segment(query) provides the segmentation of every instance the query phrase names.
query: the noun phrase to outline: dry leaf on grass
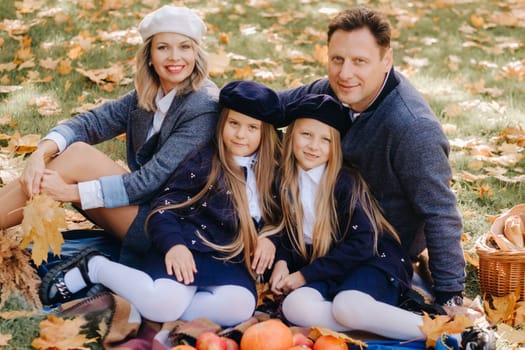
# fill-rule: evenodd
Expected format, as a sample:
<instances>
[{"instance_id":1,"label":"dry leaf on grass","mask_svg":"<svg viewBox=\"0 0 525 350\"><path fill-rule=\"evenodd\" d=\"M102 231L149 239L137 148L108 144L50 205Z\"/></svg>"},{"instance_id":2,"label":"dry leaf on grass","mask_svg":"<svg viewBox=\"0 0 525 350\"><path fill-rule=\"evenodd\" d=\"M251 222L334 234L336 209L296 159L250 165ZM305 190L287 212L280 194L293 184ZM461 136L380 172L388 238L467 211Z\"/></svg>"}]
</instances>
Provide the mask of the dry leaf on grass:
<instances>
[{"instance_id":1,"label":"dry leaf on grass","mask_svg":"<svg viewBox=\"0 0 525 350\"><path fill-rule=\"evenodd\" d=\"M516 329L508 325L504 324L501 324L497 325L497 333L506 341L512 344L516 345L521 344L525 344L525 330L521 329L521 330Z\"/></svg>"},{"instance_id":2,"label":"dry leaf on grass","mask_svg":"<svg viewBox=\"0 0 525 350\"><path fill-rule=\"evenodd\" d=\"M488 322L493 325L501 323L505 323L512 326L513 322L513 317L516 304L518 297L514 293L510 293L505 296L501 297L491 296L492 301L486 300L484 302L484 308L486 315Z\"/></svg>"},{"instance_id":3,"label":"dry leaf on grass","mask_svg":"<svg viewBox=\"0 0 525 350\"><path fill-rule=\"evenodd\" d=\"M61 230L67 227L64 210L60 203L45 195L37 195L30 199L24 209L23 220L21 225L24 235L21 245L22 249L28 247L31 242L33 243L32 252L32 257L34 262L37 266L47 259L49 247L55 255L60 255L61 250L61 246L64 241Z\"/></svg>"},{"instance_id":4,"label":"dry leaf on grass","mask_svg":"<svg viewBox=\"0 0 525 350\"><path fill-rule=\"evenodd\" d=\"M12 336L11 334L4 334L0 333L0 346L5 346L9 344L7 343L11 340Z\"/></svg>"},{"instance_id":5,"label":"dry leaf on grass","mask_svg":"<svg viewBox=\"0 0 525 350\"><path fill-rule=\"evenodd\" d=\"M473 325L473 321L468 316L463 314L454 316L444 315L437 315L432 318L426 313L423 314L423 325L419 328L426 337L426 341L425 346L428 348L435 347L438 339L444 334L459 334L466 328Z\"/></svg>"},{"instance_id":6,"label":"dry leaf on grass","mask_svg":"<svg viewBox=\"0 0 525 350\"><path fill-rule=\"evenodd\" d=\"M525 326L525 301L521 301L516 303L516 306L514 312L514 317L513 326L515 327L519 327L524 328Z\"/></svg>"},{"instance_id":7,"label":"dry leaf on grass","mask_svg":"<svg viewBox=\"0 0 525 350\"><path fill-rule=\"evenodd\" d=\"M73 349L80 350L90 350L90 348L83 345L97 341L94 339L88 339L85 334L80 334L82 325L86 324L86 320L82 317L76 317L72 319L64 319L54 316L48 316L47 319L40 322L40 336L32 341L31 345L38 350L50 349L63 350Z\"/></svg>"},{"instance_id":8,"label":"dry leaf on grass","mask_svg":"<svg viewBox=\"0 0 525 350\"><path fill-rule=\"evenodd\" d=\"M20 249L19 242L8 237L4 232L0 232L0 308L11 294L22 294L29 303L37 308L41 308L41 303L38 294L38 287L40 283L40 279L35 270L30 263L30 256L27 251Z\"/></svg>"},{"instance_id":9,"label":"dry leaf on grass","mask_svg":"<svg viewBox=\"0 0 525 350\"><path fill-rule=\"evenodd\" d=\"M31 317L37 315L37 314L36 310L32 311L20 310L14 310L10 311L6 311L0 312L0 319L9 320L24 317Z\"/></svg>"}]
</instances>

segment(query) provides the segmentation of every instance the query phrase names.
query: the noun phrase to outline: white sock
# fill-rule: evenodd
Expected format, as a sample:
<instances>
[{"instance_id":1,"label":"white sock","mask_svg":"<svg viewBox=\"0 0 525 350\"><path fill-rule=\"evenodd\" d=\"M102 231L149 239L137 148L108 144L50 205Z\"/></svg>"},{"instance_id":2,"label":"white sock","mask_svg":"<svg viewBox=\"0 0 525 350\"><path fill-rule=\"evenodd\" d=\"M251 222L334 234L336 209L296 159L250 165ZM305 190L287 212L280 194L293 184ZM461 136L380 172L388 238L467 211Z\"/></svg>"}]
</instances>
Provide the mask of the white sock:
<instances>
[{"instance_id":1,"label":"white sock","mask_svg":"<svg viewBox=\"0 0 525 350\"><path fill-rule=\"evenodd\" d=\"M317 326L329 328L335 331L348 331L348 328L338 323L334 318L332 312L332 303L324 298L316 289L308 287L302 287L295 290L286 297L283 302L282 309L283 313L287 320L298 326L305 327Z\"/></svg>"},{"instance_id":2,"label":"white sock","mask_svg":"<svg viewBox=\"0 0 525 350\"><path fill-rule=\"evenodd\" d=\"M64 277L64 281L67 287L72 293L76 293L83 289L83 288L87 287L87 285L83 278L79 268L74 268L70 270L65 273Z\"/></svg>"}]
</instances>

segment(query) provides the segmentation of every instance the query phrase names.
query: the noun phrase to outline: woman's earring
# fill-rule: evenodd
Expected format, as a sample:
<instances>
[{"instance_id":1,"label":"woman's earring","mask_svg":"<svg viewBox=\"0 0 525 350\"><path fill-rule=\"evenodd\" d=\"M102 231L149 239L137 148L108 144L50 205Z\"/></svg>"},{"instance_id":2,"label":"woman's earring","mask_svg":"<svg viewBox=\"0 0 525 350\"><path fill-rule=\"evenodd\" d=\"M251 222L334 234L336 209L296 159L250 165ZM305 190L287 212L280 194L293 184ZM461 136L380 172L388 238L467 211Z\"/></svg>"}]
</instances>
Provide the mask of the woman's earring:
<instances>
[{"instance_id":1,"label":"woman's earring","mask_svg":"<svg viewBox=\"0 0 525 350\"><path fill-rule=\"evenodd\" d=\"M152 66L152 62L150 60L148 63L148 66L152 67L150 66Z\"/></svg>"}]
</instances>

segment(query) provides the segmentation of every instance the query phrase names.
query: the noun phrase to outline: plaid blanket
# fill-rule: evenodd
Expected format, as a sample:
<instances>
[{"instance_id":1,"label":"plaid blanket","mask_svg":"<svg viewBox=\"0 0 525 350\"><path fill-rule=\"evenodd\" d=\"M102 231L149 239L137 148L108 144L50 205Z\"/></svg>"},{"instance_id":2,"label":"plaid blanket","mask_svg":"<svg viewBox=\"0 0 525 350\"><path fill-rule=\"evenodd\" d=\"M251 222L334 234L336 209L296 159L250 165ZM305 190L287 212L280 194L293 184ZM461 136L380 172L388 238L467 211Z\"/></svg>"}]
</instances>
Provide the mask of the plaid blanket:
<instances>
[{"instance_id":1,"label":"plaid blanket","mask_svg":"<svg viewBox=\"0 0 525 350\"><path fill-rule=\"evenodd\" d=\"M196 340L200 334L211 331L219 335L233 339L239 344L244 331L252 325L270 318L279 318L280 313L272 307L272 300L265 300L269 310L259 307L254 316L244 322L229 328L224 328L206 318L198 318L191 321L177 321L161 324L142 319L134 307L122 297L109 292L105 292L92 297L74 300L59 306L56 310L57 316L65 317L81 315L90 320L100 329L106 330L101 336L102 347L109 350L170 350L173 346L183 344L195 346ZM424 341L403 342L392 340L379 340L375 338L365 342L368 350L382 350L425 349ZM460 350L456 342L451 338L439 340L435 350ZM309 327L290 327L293 333L300 332L307 335L312 331ZM355 350L364 348L360 346L350 344L349 349ZM100 327L101 322L106 326Z\"/></svg>"},{"instance_id":2,"label":"plaid blanket","mask_svg":"<svg viewBox=\"0 0 525 350\"><path fill-rule=\"evenodd\" d=\"M140 315L132 305L120 296L109 292L105 292L92 297L74 300L61 305L56 309L57 316L65 317L82 315L91 320L96 324L105 323L105 333L101 336L104 349L115 350L168 350L175 345L186 344L194 346L197 338L202 333L211 331L239 342L243 333L249 326L270 318L269 314L261 312L244 322L234 327L224 329L219 325L205 318L198 318L188 322L182 321L177 321L160 324L141 319Z\"/></svg>"}]
</instances>

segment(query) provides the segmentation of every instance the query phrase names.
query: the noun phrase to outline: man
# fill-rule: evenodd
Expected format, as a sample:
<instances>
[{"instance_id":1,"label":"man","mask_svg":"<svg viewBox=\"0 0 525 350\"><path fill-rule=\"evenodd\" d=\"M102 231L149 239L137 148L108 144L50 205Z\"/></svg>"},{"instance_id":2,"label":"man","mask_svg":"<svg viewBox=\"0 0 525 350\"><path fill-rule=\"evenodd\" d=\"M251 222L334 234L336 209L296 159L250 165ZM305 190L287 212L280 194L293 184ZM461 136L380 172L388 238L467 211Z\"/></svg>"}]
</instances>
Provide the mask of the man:
<instances>
[{"instance_id":1,"label":"man","mask_svg":"<svg viewBox=\"0 0 525 350\"><path fill-rule=\"evenodd\" d=\"M380 12L362 8L343 10L328 25L328 77L295 89L281 91L280 95L285 104L306 93L322 93L332 95L349 108L349 116L352 120L352 126L342 141L345 163L354 165L360 170L383 209L387 218L397 230L404 246L414 258L428 247L430 271L433 281L433 291L436 302L442 305L461 305L465 276L465 262L461 243L462 221L456 206L456 198L450 187L452 172L448 161L449 145L439 122L424 99L407 80L393 68L393 51L390 45L390 24Z\"/></svg>"}]
</instances>

